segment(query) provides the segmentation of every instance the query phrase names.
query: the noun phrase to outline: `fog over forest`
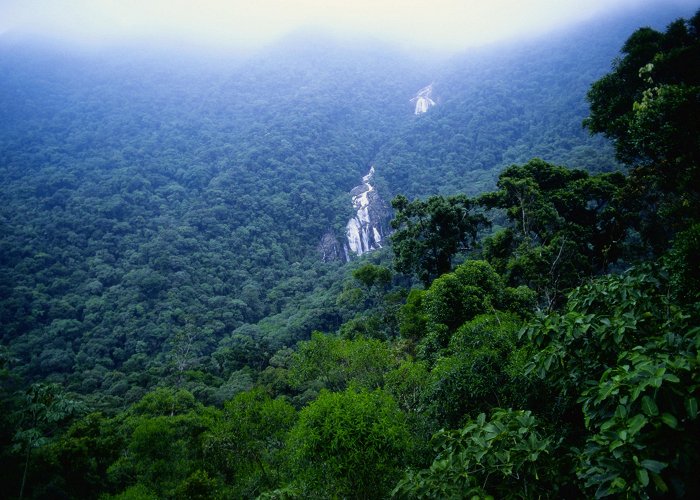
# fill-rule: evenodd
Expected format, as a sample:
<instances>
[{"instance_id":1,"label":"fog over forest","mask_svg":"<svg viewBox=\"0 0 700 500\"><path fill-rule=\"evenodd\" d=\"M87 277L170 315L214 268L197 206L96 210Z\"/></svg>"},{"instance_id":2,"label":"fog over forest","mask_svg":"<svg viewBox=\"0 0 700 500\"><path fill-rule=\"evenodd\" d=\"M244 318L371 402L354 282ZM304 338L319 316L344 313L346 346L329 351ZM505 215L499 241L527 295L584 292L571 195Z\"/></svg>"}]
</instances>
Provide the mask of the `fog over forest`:
<instances>
[{"instance_id":1,"label":"fog over forest","mask_svg":"<svg viewBox=\"0 0 700 500\"><path fill-rule=\"evenodd\" d=\"M384 40L415 50L419 48L452 52L496 42L534 36L604 16L627 15L655 6L666 11L693 10L693 0L590 0L582 3L569 0L531 0L526 2L507 0L484 2L472 0L436 0L429 5L417 0L400 1L384 0L346 2L338 0L262 0L257 2L208 0L204 1L180 0L176 1L154 0L147 2L128 0L119 2L76 0L6 0L0 7L0 35L20 35L70 41L85 46L119 43L130 40L163 41L185 45L193 44L216 48L254 49L274 42L281 37L301 29L319 29L341 35Z\"/></svg>"},{"instance_id":2,"label":"fog over forest","mask_svg":"<svg viewBox=\"0 0 700 500\"><path fill-rule=\"evenodd\" d=\"M700 494L695 468L699 457L700 233L700 18L696 2L684 0L500 1L185 1L8 0L0 3L0 489L9 498L583 498L608 496L694 498Z\"/></svg>"}]
</instances>

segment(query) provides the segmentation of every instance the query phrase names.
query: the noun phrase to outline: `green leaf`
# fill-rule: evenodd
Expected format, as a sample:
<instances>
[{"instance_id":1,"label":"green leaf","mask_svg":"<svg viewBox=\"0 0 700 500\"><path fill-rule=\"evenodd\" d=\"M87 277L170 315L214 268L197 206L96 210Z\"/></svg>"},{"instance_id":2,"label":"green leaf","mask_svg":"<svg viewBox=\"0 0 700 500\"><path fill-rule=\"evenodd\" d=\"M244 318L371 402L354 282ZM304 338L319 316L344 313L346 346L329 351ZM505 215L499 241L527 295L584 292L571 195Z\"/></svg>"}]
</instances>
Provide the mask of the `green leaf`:
<instances>
[{"instance_id":1,"label":"green leaf","mask_svg":"<svg viewBox=\"0 0 700 500\"><path fill-rule=\"evenodd\" d=\"M609 447L609 450L612 451L621 446L624 444L623 442L619 440L616 440L612 442Z\"/></svg>"},{"instance_id":2,"label":"green leaf","mask_svg":"<svg viewBox=\"0 0 700 500\"><path fill-rule=\"evenodd\" d=\"M661 472L665 468L666 468L668 464L663 462L658 461L649 459L641 460L641 466L650 471L657 474Z\"/></svg>"},{"instance_id":3,"label":"green leaf","mask_svg":"<svg viewBox=\"0 0 700 500\"><path fill-rule=\"evenodd\" d=\"M688 416L692 419L696 418L698 414L698 403L696 397L692 397L685 400L685 405Z\"/></svg>"},{"instance_id":4,"label":"green leaf","mask_svg":"<svg viewBox=\"0 0 700 500\"><path fill-rule=\"evenodd\" d=\"M623 419L627 416L628 412L626 406L625 406L621 404L617 406L615 413L615 417L619 419Z\"/></svg>"},{"instance_id":5,"label":"green leaf","mask_svg":"<svg viewBox=\"0 0 700 500\"><path fill-rule=\"evenodd\" d=\"M616 477L611 483L611 488L616 488L620 490L623 490L626 486L627 484L624 478L620 477Z\"/></svg>"},{"instance_id":6,"label":"green leaf","mask_svg":"<svg viewBox=\"0 0 700 500\"><path fill-rule=\"evenodd\" d=\"M628 426L629 431L632 436L637 433L646 425L647 421L646 417L641 414L637 414L629 421Z\"/></svg>"},{"instance_id":7,"label":"green leaf","mask_svg":"<svg viewBox=\"0 0 700 500\"><path fill-rule=\"evenodd\" d=\"M615 426L618 423L614 420L607 420L601 425L600 430L604 432Z\"/></svg>"},{"instance_id":8,"label":"green leaf","mask_svg":"<svg viewBox=\"0 0 700 500\"><path fill-rule=\"evenodd\" d=\"M649 395L643 397L641 402L642 410L647 416L657 416L659 413L658 407L655 402Z\"/></svg>"},{"instance_id":9,"label":"green leaf","mask_svg":"<svg viewBox=\"0 0 700 500\"><path fill-rule=\"evenodd\" d=\"M648 473L645 469L641 468L643 469L637 469L636 473L637 477L637 478L641 484L645 487L649 484L649 478Z\"/></svg>"},{"instance_id":10,"label":"green leaf","mask_svg":"<svg viewBox=\"0 0 700 500\"><path fill-rule=\"evenodd\" d=\"M657 489L663 493L668 492L668 487L661 477L657 474L656 473L652 473L652 479Z\"/></svg>"},{"instance_id":11,"label":"green leaf","mask_svg":"<svg viewBox=\"0 0 700 500\"><path fill-rule=\"evenodd\" d=\"M678 425L678 422L675 416L669 413L663 413L661 416L662 421L672 429L676 429Z\"/></svg>"}]
</instances>

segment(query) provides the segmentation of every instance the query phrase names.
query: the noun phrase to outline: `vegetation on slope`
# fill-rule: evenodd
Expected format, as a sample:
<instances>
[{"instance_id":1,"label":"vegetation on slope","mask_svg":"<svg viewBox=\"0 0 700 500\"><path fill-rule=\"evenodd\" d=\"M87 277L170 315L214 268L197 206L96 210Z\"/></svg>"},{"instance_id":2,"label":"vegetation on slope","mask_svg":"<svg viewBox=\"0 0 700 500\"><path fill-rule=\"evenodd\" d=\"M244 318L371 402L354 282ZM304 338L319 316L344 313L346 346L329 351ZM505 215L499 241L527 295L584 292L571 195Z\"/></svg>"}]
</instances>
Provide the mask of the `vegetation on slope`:
<instances>
[{"instance_id":1,"label":"vegetation on slope","mask_svg":"<svg viewBox=\"0 0 700 500\"><path fill-rule=\"evenodd\" d=\"M197 301L182 300L181 314L160 296L187 287L188 280L165 288L163 282L179 272L143 274L144 255L169 256L168 266L179 265L171 243L148 255L147 244L126 246L113 230L120 224L135 224L132 202L118 202L106 218L111 239L120 253L94 251L104 261L85 268L68 252L60 259L26 236L42 226L30 221L24 233L9 223L3 271L34 281L2 290L10 302L25 292L27 303L3 306L12 349L0 352L2 387L2 483L5 490L37 498L297 498L322 497L478 498L587 497L697 497L700 487L695 468L699 458L700 319L698 185L698 114L690 113L700 97L697 77L700 13L674 23L663 33L641 28L629 38L611 72L591 87L589 127L610 137L629 174L589 173L536 160L501 171L495 191L471 200L463 196L418 202L398 197L394 271L387 252L355 264L337 285L304 300L323 309L331 300L336 333L317 333L293 348L264 342L263 325L240 324L217 345L201 346L217 338L196 321L212 312ZM81 331L89 317L73 282L96 288L92 271L116 263L134 265L112 282L115 303L106 302L93 322L112 312L113 335L101 335L84 363L109 363L133 341L136 353L124 358L124 392L161 381L161 388L133 393L121 408L113 404L95 412L94 400L77 397L78 385L121 373L102 369L92 380L80 371L61 377L62 360L77 346L80 351L99 330ZM158 315L174 318L169 351L150 346ZM47 364L18 370L13 357L48 351ZM491 215L501 228L474 247L478 225ZM57 228L53 237L81 241L85 227ZM170 355L170 371L144 360L156 352ZM227 289L213 276L199 281L229 300ZM118 326L132 320L124 311L144 320L143 329L118 331ZM67 188L65 204L51 205L51 210L78 209ZM122 294L134 294L129 307L114 307ZM328 279L336 270L315 274L310 267L308 279ZM216 212L206 233L216 242ZM455 239L439 239L446 226L455 229ZM167 205L147 206L155 218ZM100 343L114 341L100 359ZM44 380L26 387L26 375ZM398 272L415 273L424 286ZM67 381L72 392L50 380ZM21 193L29 189L18 182L12 185ZM60 368L36 375L46 365ZM197 358L216 365L205 369ZM182 387L199 387L197 396ZM218 257L211 249L202 258Z\"/></svg>"}]
</instances>

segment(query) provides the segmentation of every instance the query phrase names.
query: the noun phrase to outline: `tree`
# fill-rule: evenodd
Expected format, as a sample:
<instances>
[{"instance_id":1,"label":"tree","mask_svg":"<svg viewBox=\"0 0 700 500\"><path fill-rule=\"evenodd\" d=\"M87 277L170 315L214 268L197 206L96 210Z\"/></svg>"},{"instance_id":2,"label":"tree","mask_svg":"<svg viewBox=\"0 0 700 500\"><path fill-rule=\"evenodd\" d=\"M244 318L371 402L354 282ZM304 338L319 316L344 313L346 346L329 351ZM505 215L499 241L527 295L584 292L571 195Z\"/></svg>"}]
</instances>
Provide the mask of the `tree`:
<instances>
[{"instance_id":1,"label":"tree","mask_svg":"<svg viewBox=\"0 0 700 500\"><path fill-rule=\"evenodd\" d=\"M400 475L401 468L406 464L410 453L411 442L405 418L390 395L380 390L358 392L350 389L340 393L322 392L316 400L300 412L299 419L290 435L288 446L291 456L291 468L293 476L304 497L347 498L386 497Z\"/></svg>"},{"instance_id":2,"label":"tree","mask_svg":"<svg viewBox=\"0 0 700 500\"><path fill-rule=\"evenodd\" d=\"M401 313L402 331L411 340L417 343L416 350L418 356L425 360L433 360L448 345L453 334L465 323L482 314L495 314L499 311L510 311L527 317L534 306L534 292L524 286L516 288L505 287L504 281L487 261L480 260L468 260L451 271L435 279L427 290L412 292ZM407 325L412 321L416 321L414 325Z\"/></svg>"},{"instance_id":3,"label":"tree","mask_svg":"<svg viewBox=\"0 0 700 500\"><path fill-rule=\"evenodd\" d=\"M198 470L204 468L203 438L220 416L220 411L211 407L205 407L196 401L191 393L184 390L161 388L148 393L119 417L120 432L124 439L123 452L107 470L108 480L116 490L128 494L132 488L140 488L153 497L169 497Z\"/></svg>"},{"instance_id":4,"label":"tree","mask_svg":"<svg viewBox=\"0 0 700 500\"><path fill-rule=\"evenodd\" d=\"M184 372L191 366L199 353L197 343L200 332L191 324L186 324L185 326L177 330L172 336L170 340L172 347L170 357L176 373L176 380L178 385L182 384Z\"/></svg>"},{"instance_id":5,"label":"tree","mask_svg":"<svg viewBox=\"0 0 700 500\"><path fill-rule=\"evenodd\" d=\"M280 455L287 433L296 420L296 412L292 406L282 399L272 399L263 389L257 388L238 395L224 404L223 417L216 422L204 438L204 453L214 462L209 464L210 468L225 476L228 481L234 484L237 495L251 497L277 485L281 460Z\"/></svg>"},{"instance_id":6,"label":"tree","mask_svg":"<svg viewBox=\"0 0 700 500\"><path fill-rule=\"evenodd\" d=\"M388 338L394 336L398 328L396 316L396 312L403 301L403 293L401 289L390 291L392 280L392 272L385 266L367 263L351 272L352 279L344 280L342 292L336 297L336 303L342 316L349 319L340 328L339 333L343 336L349 338L361 337L382 338Z\"/></svg>"},{"instance_id":7,"label":"tree","mask_svg":"<svg viewBox=\"0 0 700 500\"><path fill-rule=\"evenodd\" d=\"M700 94L700 10L689 20L681 19L671 23L663 33L647 28L641 28L629 37L622 49L622 57L616 60L612 71L593 84L587 96L592 112L583 124L593 133L601 133L614 141L618 158L632 167L626 193L626 202L640 213L637 224L642 234L656 252L660 253L667 248L670 238L700 217Z\"/></svg>"},{"instance_id":8,"label":"tree","mask_svg":"<svg viewBox=\"0 0 700 500\"><path fill-rule=\"evenodd\" d=\"M121 433L119 418L108 418L99 413L91 413L75 421L65 433L51 443L42 451L53 470L47 468L45 472L55 472L54 476L44 476L45 481L61 487L65 495L71 498L96 498L108 488L107 471L123 452L125 447L125 436Z\"/></svg>"},{"instance_id":9,"label":"tree","mask_svg":"<svg viewBox=\"0 0 700 500\"><path fill-rule=\"evenodd\" d=\"M624 176L618 173L591 175L584 171L556 166L534 158L524 166L513 165L502 172L497 183L498 190L480 196L479 201L485 208L505 210L510 226L485 241L484 252L486 259L505 274L509 282L516 285L526 285L537 291L543 306L548 309L558 306L566 292L578 284L583 277L605 272L610 264L620 258L627 229L626 216L618 205L617 197L625 181Z\"/></svg>"},{"instance_id":10,"label":"tree","mask_svg":"<svg viewBox=\"0 0 700 500\"><path fill-rule=\"evenodd\" d=\"M441 430L432 437L437 454L429 468L417 471L409 470L393 490L392 495L401 498L444 498L448 499L469 498L510 498L534 498L550 496L555 488L556 469L551 456L556 442L541 429L534 415L530 411L496 409L488 420L483 412L458 430Z\"/></svg>"},{"instance_id":11,"label":"tree","mask_svg":"<svg viewBox=\"0 0 700 500\"><path fill-rule=\"evenodd\" d=\"M19 426L13 438L15 451L25 454L19 497L23 498L32 450L47 443L49 435L55 431L60 423L82 411L83 405L79 402L68 397L57 384L43 384L39 383L31 386L25 393L23 404L20 410L20 421Z\"/></svg>"},{"instance_id":12,"label":"tree","mask_svg":"<svg viewBox=\"0 0 700 500\"><path fill-rule=\"evenodd\" d=\"M451 333L465 322L480 314L486 313L507 305L503 303L503 293L504 285L502 279L486 261L469 260L455 268L453 272L445 274L435 280L426 291L423 299L424 309L427 315L428 328L436 324L445 324Z\"/></svg>"},{"instance_id":13,"label":"tree","mask_svg":"<svg viewBox=\"0 0 700 500\"><path fill-rule=\"evenodd\" d=\"M448 348L436 362L428 378L423 405L438 427L453 428L459 426L467 416L473 417L482 412L488 412L497 407L524 407L534 391L530 380L534 377L524 375L525 359L529 359L531 352L527 345L523 347L517 335L522 326L522 320L510 313L497 312L478 316L462 325L452 337Z\"/></svg>"},{"instance_id":14,"label":"tree","mask_svg":"<svg viewBox=\"0 0 700 500\"><path fill-rule=\"evenodd\" d=\"M696 223L688 229L677 235L667 260L670 273L671 285L674 299L680 303L689 305L700 301L700 263L697 258L700 253L700 223Z\"/></svg>"},{"instance_id":15,"label":"tree","mask_svg":"<svg viewBox=\"0 0 700 500\"><path fill-rule=\"evenodd\" d=\"M427 321L427 316L425 313L424 304L425 290L412 289L409 293L404 304L399 311L399 330L402 337L409 340L413 344L419 341L426 333Z\"/></svg>"},{"instance_id":16,"label":"tree","mask_svg":"<svg viewBox=\"0 0 700 500\"><path fill-rule=\"evenodd\" d=\"M390 270L383 266L368 263L352 271L352 276L368 289L368 290L376 286L382 289L388 286L391 282L392 275Z\"/></svg>"},{"instance_id":17,"label":"tree","mask_svg":"<svg viewBox=\"0 0 700 500\"><path fill-rule=\"evenodd\" d=\"M489 225L484 215L473 213L474 202L463 195L445 197L433 196L424 201L416 200L409 202L406 197L399 195L392 200L392 206L396 211L396 215L391 224L395 231L391 238L394 255L394 266L401 272L416 275L426 287L437 277L451 270L453 255L470 250L476 241L478 231Z\"/></svg>"},{"instance_id":18,"label":"tree","mask_svg":"<svg viewBox=\"0 0 700 500\"><path fill-rule=\"evenodd\" d=\"M299 343L297 352L293 355L289 373L291 383L298 388L313 392L323 388L336 391L343 390L352 385L371 390L383 387L384 375L394 366L394 360L387 344L379 340L362 338L346 339L315 332L310 340Z\"/></svg>"},{"instance_id":19,"label":"tree","mask_svg":"<svg viewBox=\"0 0 700 500\"><path fill-rule=\"evenodd\" d=\"M551 386L560 416L568 415L571 422L561 424L580 426L581 415L585 425L585 446L579 457L578 476L595 496L617 495L646 496L671 492L676 496L697 497L700 486L694 467L698 460L700 425L697 402L700 398L700 376L698 352L700 337L695 306L685 309L671 302L665 275L648 269L635 269L623 275L603 277L579 288L570 294L565 312L539 316L523 332L539 350L528 370L536 373Z\"/></svg>"}]
</instances>

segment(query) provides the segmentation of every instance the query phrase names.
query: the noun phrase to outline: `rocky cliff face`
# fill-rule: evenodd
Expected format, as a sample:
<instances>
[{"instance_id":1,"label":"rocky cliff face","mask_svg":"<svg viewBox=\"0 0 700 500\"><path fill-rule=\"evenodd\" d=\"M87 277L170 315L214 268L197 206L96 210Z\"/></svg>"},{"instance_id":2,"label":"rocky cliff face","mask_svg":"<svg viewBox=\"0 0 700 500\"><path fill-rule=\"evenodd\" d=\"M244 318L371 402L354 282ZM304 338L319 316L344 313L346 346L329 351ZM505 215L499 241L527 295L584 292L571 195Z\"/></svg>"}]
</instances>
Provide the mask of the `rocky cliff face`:
<instances>
[{"instance_id":1,"label":"rocky cliff face","mask_svg":"<svg viewBox=\"0 0 700 500\"><path fill-rule=\"evenodd\" d=\"M385 238L389 233L389 223L391 212L386 202L380 197L372 183L375 170L372 166L369 172L362 179L362 183L351 190L350 194L355 214L347 223L344 242L340 242L332 229L325 233L318 244L317 251L324 262L341 260L350 261L353 256L358 256L382 247Z\"/></svg>"},{"instance_id":2,"label":"rocky cliff face","mask_svg":"<svg viewBox=\"0 0 700 500\"><path fill-rule=\"evenodd\" d=\"M433 85L431 84L419 90L416 95L411 101L415 103L415 109L414 114L417 115L422 114L428 111L431 107L436 105L435 101L431 98L433 90Z\"/></svg>"},{"instance_id":3,"label":"rocky cliff face","mask_svg":"<svg viewBox=\"0 0 700 500\"><path fill-rule=\"evenodd\" d=\"M343 260L347 260L346 251L332 230L330 230L324 234L319 243L317 250L323 262L329 262Z\"/></svg>"},{"instance_id":4,"label":"rocky cliff face","mask_svg":"<svg viewBox=\"0 0 700 500\"><path fill-rule=\"evenodd\" d=\"M375 170L372 166L369 173L362 178L362 184L354 188L351 192L353 206L356 212L355 216L350 219L346 226L346 242L344 246L345 259L350 261L351 255L359 255L382 247L383 240L388 233L388 224L389 212L388 207L379 195L372 183Z\"/></svg>"}]
</instances>

